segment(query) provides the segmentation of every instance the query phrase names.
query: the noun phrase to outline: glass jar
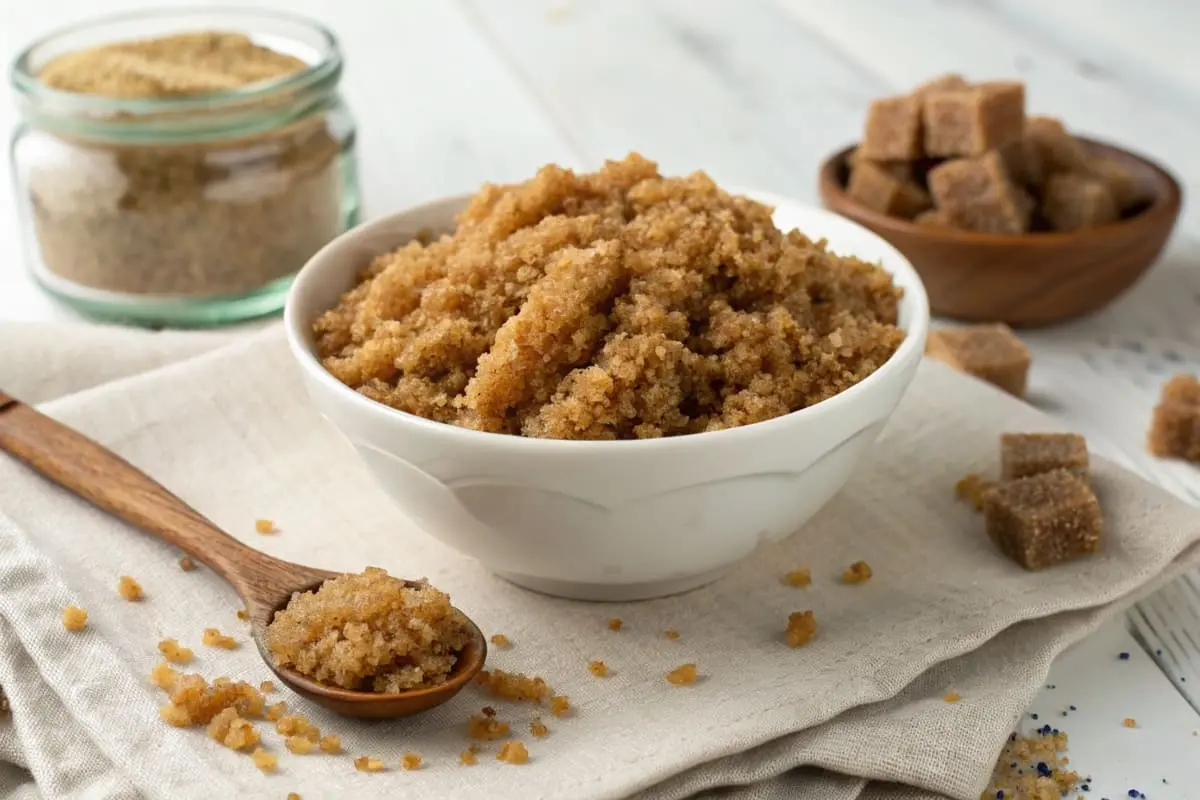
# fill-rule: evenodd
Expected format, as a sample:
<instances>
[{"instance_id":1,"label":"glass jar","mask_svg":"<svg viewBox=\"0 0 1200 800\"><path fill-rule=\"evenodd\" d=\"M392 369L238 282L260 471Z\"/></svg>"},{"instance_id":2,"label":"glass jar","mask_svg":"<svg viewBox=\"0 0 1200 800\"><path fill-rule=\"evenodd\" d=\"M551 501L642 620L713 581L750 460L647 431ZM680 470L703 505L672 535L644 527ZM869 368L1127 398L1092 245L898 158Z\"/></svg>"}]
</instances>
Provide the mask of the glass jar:
<instances>
[{"instance_id":1,"label":"glass jar","mask_svg":"<svg viewBox=\"0 0 1200 800\"><path fill-rule=\"evenodd\" d=\"M318 249L357 221L359 198L354 150L356 124L337 91L343 64L337 40L328 30L309 20L281 13L224 9L150 12L108 18L59 31L34 44L18 56L11 73L23 121L13 135L10 154L27 261L35 279L47 291L81 312L107 319L153 325L211 325L269 314L281 308L293 276ZM276 79L214 93L160 98L125 99L60 91L38 80L40 69L59 56L109 44L199 32L243 33L256 44L300 59L307 66Z\"/></svg>"}]
</instances>

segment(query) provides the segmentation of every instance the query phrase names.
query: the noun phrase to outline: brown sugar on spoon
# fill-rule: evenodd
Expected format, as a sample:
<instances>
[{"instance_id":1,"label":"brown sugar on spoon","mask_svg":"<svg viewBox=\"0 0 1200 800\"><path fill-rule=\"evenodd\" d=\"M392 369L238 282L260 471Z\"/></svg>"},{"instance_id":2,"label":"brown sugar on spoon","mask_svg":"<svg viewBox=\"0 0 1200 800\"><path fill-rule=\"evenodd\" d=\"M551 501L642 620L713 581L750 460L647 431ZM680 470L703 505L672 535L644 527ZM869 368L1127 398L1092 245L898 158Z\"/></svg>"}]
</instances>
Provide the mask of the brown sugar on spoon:
<instances>
[{"instance_id":1,"label":"brown sugar on spoon","mask_svg":"<svg viewBox=\"0 0 1200 800\"><path fill-rule=\"evenodd\" d=\"M450 605L449 597L428 584L413 585L388 575L384 569L369 568L361 574L342 575L324 582L317 590L295 594L285 608L277 613L267 629L264 642L277 665L326 684L352 690L393 693L439 684L445 680L455 665L457 653L465 647L470 637L465 617Z\"/></svg>"}]
</instances>

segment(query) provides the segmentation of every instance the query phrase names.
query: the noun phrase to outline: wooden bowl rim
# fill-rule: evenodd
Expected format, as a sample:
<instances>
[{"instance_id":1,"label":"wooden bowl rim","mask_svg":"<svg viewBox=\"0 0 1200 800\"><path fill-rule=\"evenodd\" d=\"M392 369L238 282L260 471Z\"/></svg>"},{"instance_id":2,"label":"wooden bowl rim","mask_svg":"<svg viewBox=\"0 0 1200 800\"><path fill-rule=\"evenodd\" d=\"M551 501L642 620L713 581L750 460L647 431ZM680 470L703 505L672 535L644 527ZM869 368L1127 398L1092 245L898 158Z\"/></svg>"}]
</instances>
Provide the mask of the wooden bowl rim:
<instances>
[{"instance_id":1,"label":"wooden bowl rim","mask_svg":"<svg viewBox=\"0 0 1200 800\"><path fill-rule=\"evenodd\" d=\"M837 151L822 162L819 171L821 193L833 197L859 220L886 236L890 234L941 240L966 245L1022 247L1034 248L1044 246L1067 245L1089 238L1100 238L1125 234L1133 227L1164 223L1170 226L1180 214L1183 194L1179 181L1159 163L1145 156L1110 143L1088 137L1075 136L1094 153L1137 163L1140 169L1153 176L1155 193L1149 206L1137 215L1098 227L1065 232L1034 232L1023 234L998 234L935 226L920 225L910 220L881 213L866 207L850 197L838 177L850 153L858 146L856 142ZM826 202L827 206L837 211L833 204Z\"/></svg>"}]
</instances>

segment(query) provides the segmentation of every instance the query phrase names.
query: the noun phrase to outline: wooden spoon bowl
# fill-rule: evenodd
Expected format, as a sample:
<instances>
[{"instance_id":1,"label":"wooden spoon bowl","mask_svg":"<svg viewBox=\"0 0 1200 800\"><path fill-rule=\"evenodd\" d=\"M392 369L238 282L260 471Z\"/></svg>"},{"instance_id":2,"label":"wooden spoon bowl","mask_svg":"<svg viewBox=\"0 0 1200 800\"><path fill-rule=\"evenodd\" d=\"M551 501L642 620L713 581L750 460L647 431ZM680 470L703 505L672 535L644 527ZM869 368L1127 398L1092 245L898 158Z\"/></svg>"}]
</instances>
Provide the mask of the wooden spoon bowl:
<instances>
[{"instance_id":1,"label":"wooden spoon bowl","mask_svg":"<svg viewBox=\"0 0 1200 800\"><path fill-rule=\"evenodd\" d=\"M265 662L281 681L302 697L343 716L372 719L396 718L417 714L446 702L464 688L483 667L487 653L486 640L476 625L467 618L470 640L458 655L452 672L444 682L429 687L393 694L353 691L323 684L278 665L265 644L266 631L276 612L287 605L293 594L314 589L339 574L272 558L232 538L148 476L102 446L0 391L0 449L109 513L164 540L209 566L232 586L245 603L256 647Z\"/></svg>"},{"instance_id":2,"label":"wooden spoon bowl","mask_svg":"<svg viewBox=\"0 0 1200 800\"><path fill-rule=\"evenodd\" d=\"M933 313L972 322L1003 322L1015 327L1047 326L1099 310L1131 287L1155 261L1168 240L1181 210L1182 192L1179 183L1159 165L1139 155L1095 140L1079 139L1092 154L1113 157L1130 170L1148 202L1135 213L1112 224L1082 231L1004 235L926 226L868 209L845 193L849 171L847 160L853 145L824 160L818 176L820 197L827 208L851 219L886 239L910 260L925 284Z\"/></svg>"}]
</instances>

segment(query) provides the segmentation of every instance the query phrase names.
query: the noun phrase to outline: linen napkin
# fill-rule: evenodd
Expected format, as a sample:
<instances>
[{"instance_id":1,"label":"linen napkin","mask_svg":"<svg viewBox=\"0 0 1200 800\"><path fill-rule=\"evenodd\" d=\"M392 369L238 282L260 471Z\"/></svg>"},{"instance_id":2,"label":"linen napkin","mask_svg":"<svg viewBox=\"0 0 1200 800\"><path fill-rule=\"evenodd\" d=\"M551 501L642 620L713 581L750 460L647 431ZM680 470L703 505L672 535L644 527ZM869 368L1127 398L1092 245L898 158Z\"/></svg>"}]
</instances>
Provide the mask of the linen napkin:
<instances>
[{"instance_id":1,"label":"linen napkin","mask_svg":"<svg viewBox=\"0 0 1200 800\"><path fill-rule=\"evenodd\" d=\"M341 735L347 756L291 756L266 724L263 737L280 757L280 771L267 777L196 730L169 729L157 717L163 696L146 681L160 638L177 638L198 653L191 670L258 682L270 677L235 614L241 604L213 574L179 571L176 551L90 507L7 459L0 458L0 681L14 706L11 720L0 724L0 759L28 769L44 797L280 797L292 791L311 798L682 798L696 795L746 798L977 797L1014 722L1038 691L1054 656L1140 596L1199 562L1200 521L1192 508L1098 458L1093 468L1109 529L1103 553L1047 572L1028 574L995 553L976 514L954 499L952 486L962 474L995 468L999 431L1051 429L1046 418L1026 405L928 362L874 450L839 497L791 539L758 552L726 579L686 595L635 604L589 604L544 597L511 586L416 529L373 484L347 443L309 407L278 328L216 349L190 341L175 364L164 339L126 340L103 357L119 364L124 353L157 370L111 370L112 380L50 402L44 410L116 450L236 536L276 556L341 571L377 564L398 575L430 578L489 633L503 632L514 646L491 651L490 666L541 675L576 707L571 717L555 719L534 706L496 702L474 687L422 718L370 725L340 719L279 692L325 731ZM467 717L491 703L532 753L526 766L501 765L485 750L477 767L458 766ZM8 328L0 357L0 386L19 396L21 388L54 393L37 375L54 357L16 366L25 333ZM814 609L820 632L810 646L792 651L780 642L788 612ZM82 635L63 632L58 614L71 601L90 611L90 627ZM205 627L217 627L243 642L234 652L204 648L198 642ZM868 560L876 575L863 586L842 585L836 577L851 561ZM683 662L697 662L703 679L691 687L671 687L663 675ZM148 598L136 605L119 599L115 583L125 573L141 581ZM813 586L800 590L781 585L781 572L800 566L813 570ZM350 763L360 753L385 760L386 773L359 774ZM412 751L425 759L417 772L399 769L400 754ZM614 673L602 680L586 670L590 659L603 659ZM551 728L542 741L527 734L535 714ZM255 534L255 518L274 519L279 534ZM625 621L620 633L607 629L611 616ZM952 688L963 700L950 705L942 697Z\"/></svg>"}]
</instances>

